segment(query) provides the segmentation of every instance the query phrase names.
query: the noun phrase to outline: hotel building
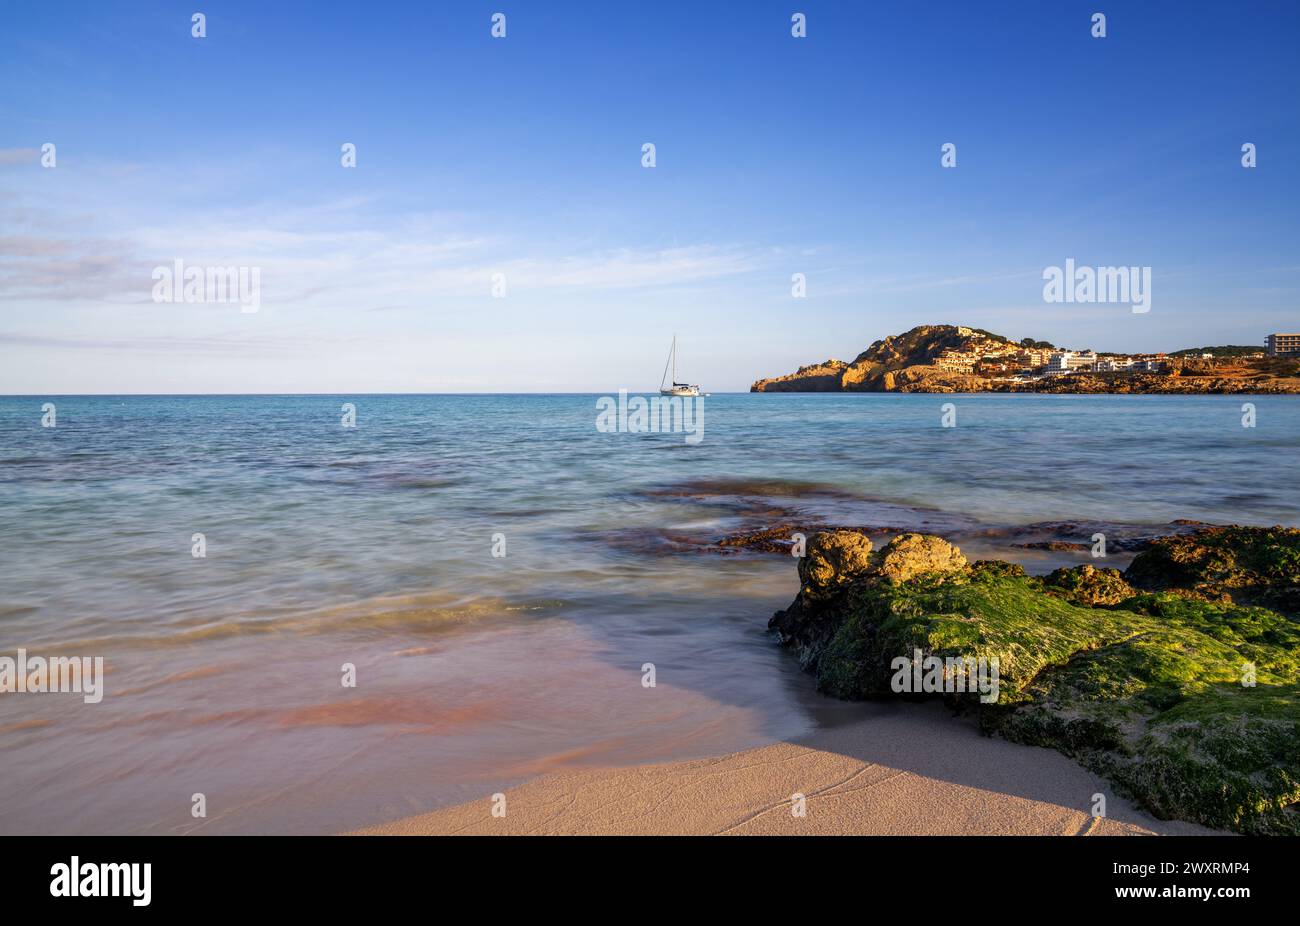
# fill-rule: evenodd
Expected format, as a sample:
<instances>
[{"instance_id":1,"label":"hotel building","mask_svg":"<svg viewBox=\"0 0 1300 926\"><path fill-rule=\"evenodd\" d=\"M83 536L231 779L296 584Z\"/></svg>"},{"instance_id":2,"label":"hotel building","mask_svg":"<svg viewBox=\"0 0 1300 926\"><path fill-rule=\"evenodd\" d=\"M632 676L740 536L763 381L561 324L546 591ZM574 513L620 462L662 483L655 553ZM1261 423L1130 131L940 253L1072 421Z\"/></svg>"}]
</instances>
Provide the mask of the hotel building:
<instances>
[{"instance_id":1,"label":"hotel building","mask_svg":"<svg viewBox=\"0 0 1300 926\"><path fill-rule=\"evenodd\" d=\"M1275 333L1267 336L1266 340L1267 352L1271 355L1283 355L1300 354L1300 333Z\"/></svg>"}]
</instances>

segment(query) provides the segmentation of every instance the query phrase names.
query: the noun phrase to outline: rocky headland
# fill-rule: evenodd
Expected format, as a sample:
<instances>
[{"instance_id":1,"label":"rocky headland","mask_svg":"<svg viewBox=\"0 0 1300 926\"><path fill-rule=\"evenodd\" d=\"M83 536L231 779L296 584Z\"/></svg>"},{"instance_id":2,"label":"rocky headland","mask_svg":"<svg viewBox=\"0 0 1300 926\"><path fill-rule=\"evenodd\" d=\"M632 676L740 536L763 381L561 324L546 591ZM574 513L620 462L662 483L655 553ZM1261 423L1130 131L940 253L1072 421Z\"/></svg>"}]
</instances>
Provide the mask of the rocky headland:
<instances>
[{"instance_id":1,"label":"rocky headland","mask_svg":"<svg viewBox=\"0 0 1300 926\"><path fill-rule=\"evenodd\" d=\"M1159 818L1185 820L1248 834L1300 834L1300 529L1211 526L1149 542L1124 571L1084 564L1032 578L1017 564L991 560L969 562L960 549L938 536L916 533L899 534L879 550L860 532L837 530L812 535L798 564L800 589L791 606L775 614L768 625L829 695L847 699L940 697L957 707L978 711L981 729L1019 743L1053 747L1107 778ZM997 660L1000 686L994 701L955 684L899 695L895 669L900 657L939 670L946 682L963 660Z\"/></svg>"},{"instance_id":2,"label":"rocky headland","mask_svg":"<svg viewBox=\"0 0 1300 926\"><path fill-rule=\"evenodd\" d=\"M925 325L876 341L849 362L833 359L800 367L795 373L760 379L751 386L751 392L922 392L937 393L1002 392L1176 394L1300 394L1300 358L1271 356L1239 346L1188 350L1136 358L1101 353L1086 363L1075 355L1067 375L1049 374L1050 355L1061 352L1048 342L1025 338L1018 342L980 329L948 325Z\"/></svg>"}]
</instances>

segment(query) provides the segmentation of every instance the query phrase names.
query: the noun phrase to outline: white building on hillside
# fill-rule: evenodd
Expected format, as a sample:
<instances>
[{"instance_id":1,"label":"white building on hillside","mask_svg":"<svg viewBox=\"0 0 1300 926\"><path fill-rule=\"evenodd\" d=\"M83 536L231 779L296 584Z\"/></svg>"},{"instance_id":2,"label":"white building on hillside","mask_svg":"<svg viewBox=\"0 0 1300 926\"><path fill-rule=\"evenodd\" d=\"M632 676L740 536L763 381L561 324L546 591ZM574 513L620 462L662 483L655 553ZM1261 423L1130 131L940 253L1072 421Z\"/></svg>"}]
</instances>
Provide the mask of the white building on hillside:
<instances>
[{"instance_id":1,"label":"white building on hillside","mask_svg":"<svg viewBox=\"0 0 1300 926\"><path fill-rule=\"evenodd\" d=\"M1091 369L1098 359L1094 351L1084 352L1061 351L1052 354L1049 360L1047 371L1049 375L1060 375L1074 372L1081 369Z\"/></svg>"},{"instance_id":2,"label":"white building on hillside","mask_svg":"<svg viewBox=\"0 0 1300 926\"><path fill-rule=\"evenodd\" d=\"M1129 370L1135 363L1131 358L1121 357L1114 357L1096 361L1093 369L1097 372L1117 372Z\"/></svg>"}]
</instances>

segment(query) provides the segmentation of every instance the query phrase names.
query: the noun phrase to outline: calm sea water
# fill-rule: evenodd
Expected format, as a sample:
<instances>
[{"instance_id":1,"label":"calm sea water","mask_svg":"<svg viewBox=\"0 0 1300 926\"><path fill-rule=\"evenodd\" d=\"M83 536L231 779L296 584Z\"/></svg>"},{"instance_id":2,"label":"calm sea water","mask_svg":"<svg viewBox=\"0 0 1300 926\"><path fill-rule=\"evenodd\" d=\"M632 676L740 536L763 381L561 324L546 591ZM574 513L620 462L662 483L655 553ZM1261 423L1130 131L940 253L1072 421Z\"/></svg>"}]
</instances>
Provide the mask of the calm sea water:
<instances>
[{"instance_id":1,"label":"calm sea water","mask_svg":"<svg viewBox=\"0 0 1300 926\"><path fill-rule=\"evenodd\" d=\"M692 446L679 434L599 433L595 396L364 396L0 397L0 654L104 655L108 669L104 702L87 706L75 695L0 694L0 832L331 832L474 797L540 772L577 763L646 761L712 753L802 733L842 708L823 701L764 633L767 618L793 596L798 580L787 556L723 556L664 543L801 514L851 524L978 528L1064 520L1158 525L1177 519L1300 525L1300 401L1290 397L719 395L705 399L704 440ZM343 402L356 404L356 428L340 427ZM1242 402L1254 402L1258 426L1242 428ZM43 402L56 404L57 427L41 427ZM208 817L190 815L192 794L206 795ZM944 402L956 405L957 427L940 427ZM343 663L357 667L357 687L340 685ZM644 664L655 664L656 687L642 686ZM192 556L194 534L205 535L206 557ZM494 535L504 535L505 556L493 556Z\"/></svg>"}]
</instances>

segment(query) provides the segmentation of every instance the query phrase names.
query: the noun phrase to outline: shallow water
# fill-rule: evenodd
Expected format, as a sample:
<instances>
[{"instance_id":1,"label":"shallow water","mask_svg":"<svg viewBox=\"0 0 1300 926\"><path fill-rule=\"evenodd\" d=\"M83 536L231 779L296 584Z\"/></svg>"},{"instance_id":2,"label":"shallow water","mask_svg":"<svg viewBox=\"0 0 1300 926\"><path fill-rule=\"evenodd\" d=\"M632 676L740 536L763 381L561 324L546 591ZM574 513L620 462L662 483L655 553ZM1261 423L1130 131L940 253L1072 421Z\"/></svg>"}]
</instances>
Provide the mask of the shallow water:
<instances>
[{"instance_id":1,"label":"shallow water","mask_svg":"<svg viewBox=\"0 0 1300 926\"><path fill-rule=\"evenodd\" d=\"M1099 523L1115 537L1180 520L1300 525L1300 403L1291 397L729 395L706 398L704 441L692 446L679 434L598 433L594 396L0 397L0 654L104 655L108 674L104 702L90 706L73 694L0 694L0 832L331 832L471 798L563 764L649 761L717 753L798 735L849 708L824 701L765 633L766 619L796 591L793 563L782 555L717 555L716 536L789 519L950 533L969 552L1018 558L1039 571L1088 555L1015 548L1016 526L1053 520L1053 533L1085 543ZM341 403L356 403L357 427L340 428ZM208 818L189 815L194 792L208 796ZM1243 401L1257 405L1257 428L1241 427ZM342 663L357 666L357 688L340 686ZM45 401L57 404L57 427L40 427ZM940 427L945 402L956 404L957 428ZM206 557L190 555L195 532L206 535ZM656 687L643 687L643 664L654 663ZM495 533L505 534L506 556L491 555Z\"/></svg>"}]
</instances>

